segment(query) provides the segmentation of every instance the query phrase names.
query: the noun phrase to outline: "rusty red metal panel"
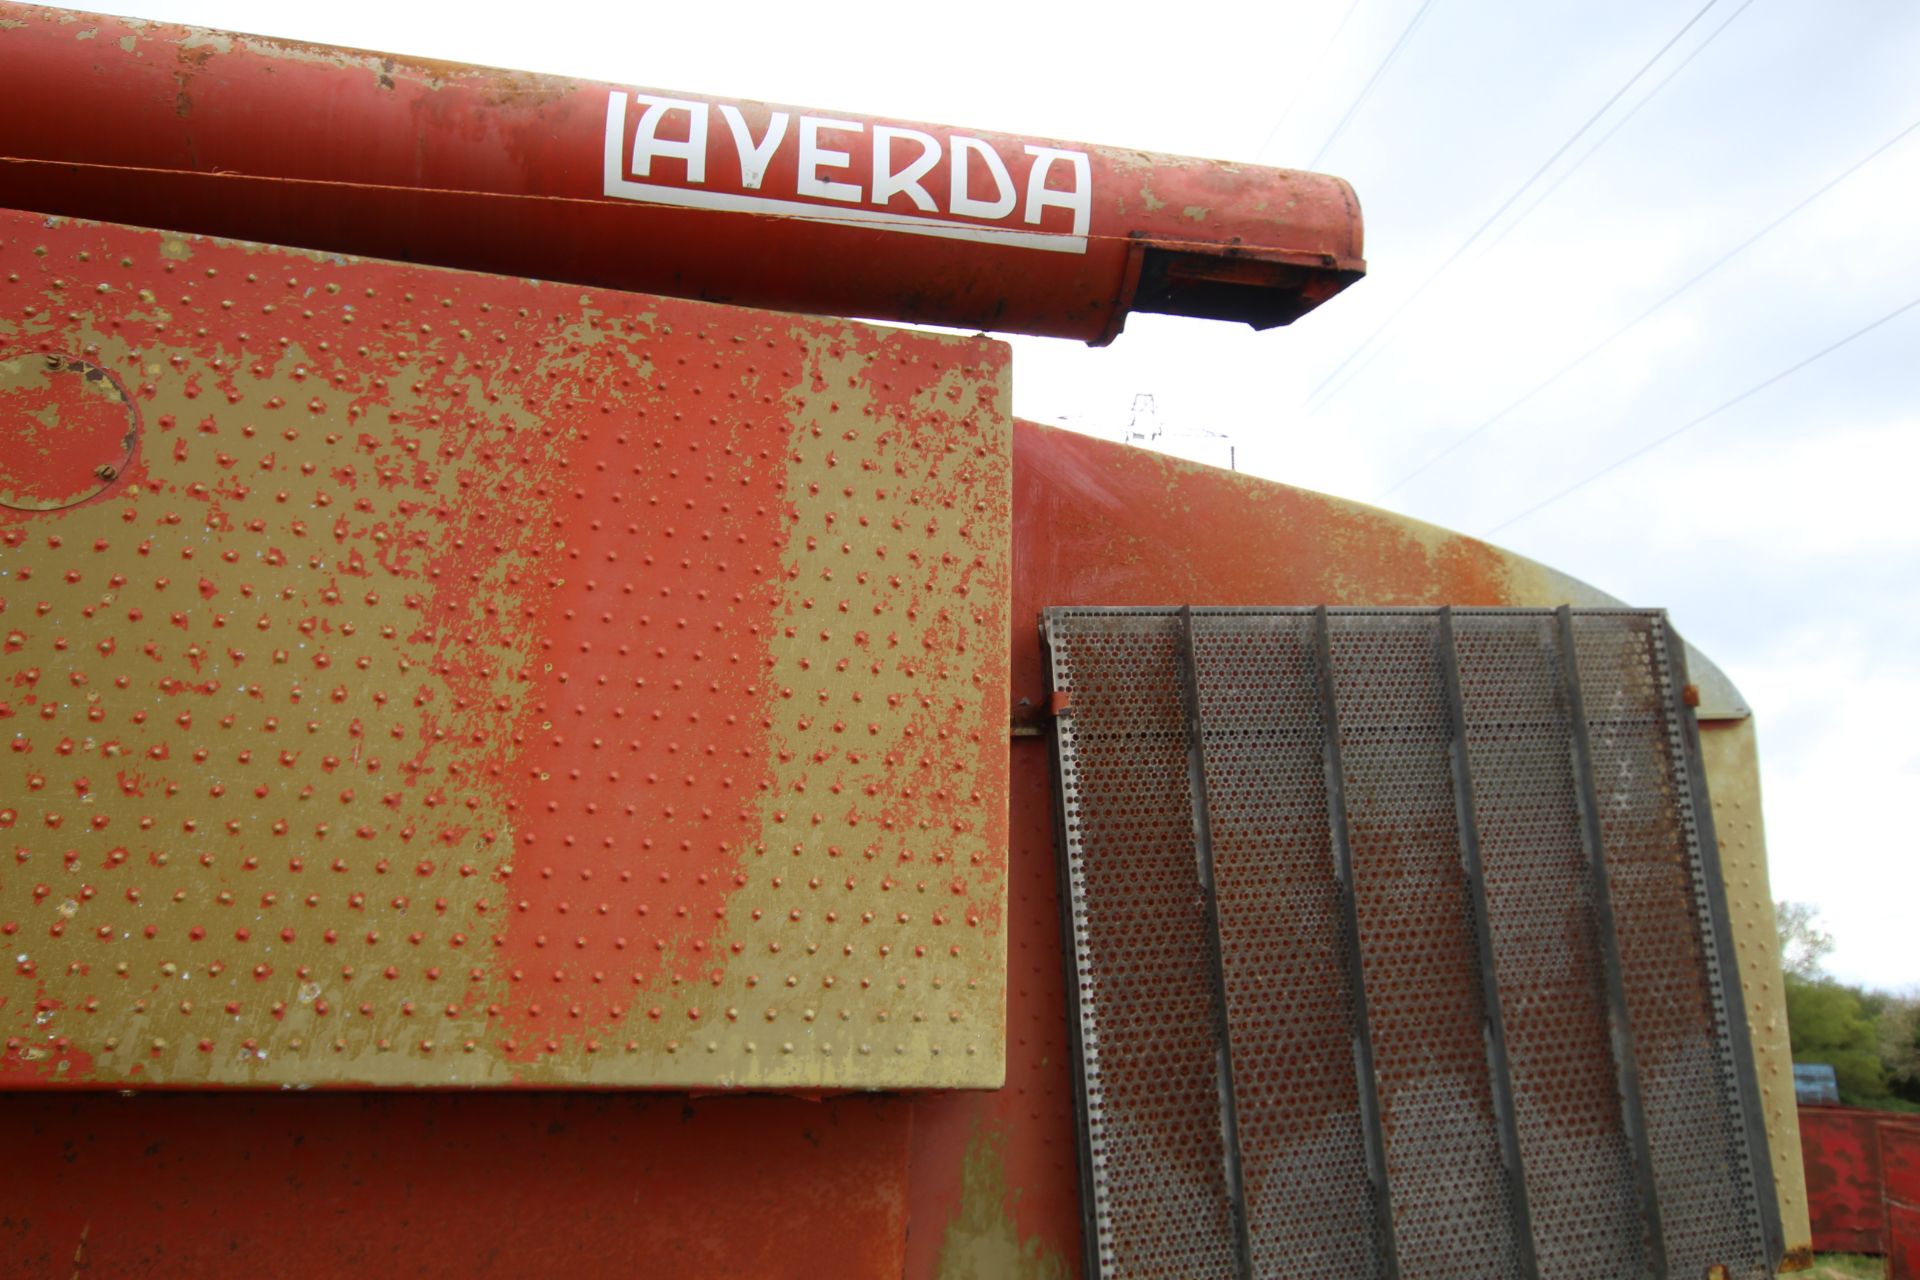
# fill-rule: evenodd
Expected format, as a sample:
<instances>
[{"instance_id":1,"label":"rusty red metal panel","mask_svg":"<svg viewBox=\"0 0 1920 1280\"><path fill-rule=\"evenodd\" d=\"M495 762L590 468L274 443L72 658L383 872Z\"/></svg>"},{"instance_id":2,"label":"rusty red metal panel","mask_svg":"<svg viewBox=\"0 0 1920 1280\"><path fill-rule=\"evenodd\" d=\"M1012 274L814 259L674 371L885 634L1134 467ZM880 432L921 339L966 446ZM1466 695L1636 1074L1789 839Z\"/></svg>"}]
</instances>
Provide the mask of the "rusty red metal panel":
<instances>
[{"instance_id":1,"label":"rusty red metal panel","mask_svg":"<svg viewBox=\"0 0 1920 1280\"><path fill-rule=\"evenodd\" d=\"M1888 1199L1911 1205L1920 1205L1920 1119L1881 1115L1876 1125L1883 1182Z\"/></svg>"},{"instance_id":2,"label":"rusty red metal panel","mask_svg":"<svg viewBox=\"0 0 1920 1280\"><path fill-rule=\"evenodd\" d=\"M369 255L796 310L1109 340L1134 309L1284 324L1339 290L1363 272L1358 204L1344 181L1317 175L608 85L8 4L0 11L0 204Z\"/></svg>"},{"instance_id":3,"label":"rusty red metal panel","mask_svg":"<svg viewBox=\"0 0 1920 1280\"><path fill-rule=\"evenodd\" d=\"M1046 607L1073 605L1160 605L1176 599L1251 605L1280 601L1326 600L1338 603L1495 605L1532 602L1517 594L1510 557L1481 541L1411 524L1386 512L1022 420L1015 425L1013 609L1016 629L1012 674L1016 716L1037 720L1047 699L1041 647L1031 624Z\"/></svg>"},{"instance_id":4,"label":"rusty red metal panel","mask_svg":"<svg viewBox=\"0 0 1920 1280\"><path fill-rule=\"evenodd\" d=\"M1880 1254L1885 1251L1886 1230L1879 1147L1876 1138L1876 1113L1845 1108L1801 1107L1798 1112L1815 1251Z\"/></svg>"},{"instance_id":5,"label":"rusty red metal panel","mask_svg":"<svg viewBox=\"0 0 1920 1280\"><path fill-rule=\"evenodd\" d=\"M1920 1280L1920 1118L1883 1116L1876 1125L1885 1207L1889 1280Z\"/></svg>"},{"instance_id":6,"label":"rusty red metal panel","mask_svg":"<svg viewBox=\"0 0 1920 1280\"><path fill-rule=\"evenodd\" d=\"M318 1277L399 1274L448 1280L574 1280L619 1266L665 1280L817 1276L1062 1280L1079 1254L1074 1158L1045 745L1031 738L1013 744L1010 999L1007 1089L920 1094L895 1100L728 1096L619 1098L522 1092L247 1095L0 1094L0 1274L12 1280L65 1280L81 1276Z\"/></svg>"},{"instance_id":7,"label":"rusty red metal panel","mask_svg":"<svg viewBox=\"0 0 1920 1280\"><path fill-rule=\"evenodd\" d=\"M1887 1206L1888 1234L1886 1273L1888 1280L1920 1280L1920 1208L1910 1204L1889 1201Z\"/></svg>"},{"instance_id":8,"label":"rusty red metal panel","mask_svg":"<svg viewBox=\"0 0 1920 1280\"><path fill-rule=\"evenodd\" d=\"M1324 598L1387 603L1539 603L1513 582L1498 551L1309 494L1022 422L1014 428L1016 502L1013 643L1016 700L1031 689L1045 702L1035 618L1042 603L1161 602L1189 597L1235 603ZM195 1255L208 1244L245 1261L265 1244L286 1276L341 1275L364 1257L405 1259L414 1274L463 1280L490 1273L475 1254L467 1182L400 1175L408 1144L430 1134L487 1158L495 1170L565 1168L579 1128L548 1132L567 1118L562 1097L418 1092L381 1097L380 1124L361 1123L360 1098L148 1096L155 1128L179 1137L205 1204L245 1203L246 1216L170 1219L133 1205L128 1248ZM1046 749L1041 738L1017 738L1011 745L1006 1088L915 1096L910 1111L889 1107L876 1143L909 1142L907 1165L855 1162L873 1197L895 1196L906 1205L905 1276L918 1280L954 1274L1053 1280L1074 1270L1081 1248ZM793 1218L769 1196L834 1173L841 1147L821 1132L822 1116L856 1102L716 1097L691 1100L704 1117L752 1108L753 1120L710 1149L696 1140L717 1130L654 1121L621 1106L592 1112L608 1143L693 1172L714 1159L742 1194L685 1219L686 1233L718 1237L748 1261L787 1245L809 1257L816 1236L781 1232ZM111 1094L44 1098L0 1094L0 1194L35 1209L50 1238L29 1227L1 1228L0 1274L68 1279L78 1230L132 1211L87 1152L128 1155L119 1138L129 1114ZM515 1277L580 1276L628 1254L634 1234L608 1225L635 1208L594 1197L541 1202L541 1232L516 1234L491 1266ZM338 1107L354 1118L353 1139L328 1146L328 1163L359 1209L352 1230L317 1230L310 1170L292 1140L261 1142L242 1160L207 1109L259 1104L290 1109L297 1119L267 1123L275 1134ZM863 1245L876 1222L860 1198L833 1218L838 1246ZM500 1218L526 1212L520 1193L480 1203ZM58 1105L58 1124L27 1137L43 1107ZM710 1275L753 1275L750 1265L715 1265ZM596 1172L616 1185L624 1171L609 1164ZM759 1154L753 1162L728 1158L744 1146ZM679 1114L678 1099L649 1114Z\"/></svg>"},{"instance_id":9,"label":"rusty red metal panel","mask_svg":"<svg viewBox=\"0 0 1920 1280\"><path fill-rule=\"evenodd\" d=\"M10 214L0 216L0 395L23 410L0 425L0 629L0 938L0 1082L38 1085L557 1084L800 1087L998 1086L1003 1042L1007 492L1005 351L1002 345Z\"/></svg>"},{"instance_id":10,"label":"rusty red metal panel","mask_svg":"<svg viewBox=\"0 0 1920 1280\"><path fill-rule=\"evenodd\" d=\"M850 1097L823 1104L784 1099L525 1094L439 1098L339 1095L6 1097L1 1107L0 1272L13 1280L68 1280L69 1276L309 1278L319 1276L552 1277L621 1274L679 1278L844 1276L852 1280L894 1280L901 1272L908 1221L904 1179L910 1101Z\"/></svg>"}]
</instances>

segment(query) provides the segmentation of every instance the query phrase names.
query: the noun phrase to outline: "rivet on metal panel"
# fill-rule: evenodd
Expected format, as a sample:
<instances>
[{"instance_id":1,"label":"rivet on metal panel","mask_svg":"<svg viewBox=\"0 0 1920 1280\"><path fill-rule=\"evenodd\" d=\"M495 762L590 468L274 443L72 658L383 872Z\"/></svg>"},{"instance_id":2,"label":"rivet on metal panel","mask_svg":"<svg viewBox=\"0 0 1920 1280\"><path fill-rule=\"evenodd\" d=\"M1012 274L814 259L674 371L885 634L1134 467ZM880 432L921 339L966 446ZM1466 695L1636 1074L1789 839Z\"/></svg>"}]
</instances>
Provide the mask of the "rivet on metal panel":
<instances>
[{"instance_id":1,"label":"rivet on metal panel","mask_svg":"<svg viewBox=\"0 0 1920 1280\"><path fill-rule=\"evenodd\" d=\"M0 338L41 349L0 362L0 406L33 448L0 448L0 539L8 580L0 710L21 787L0 799L18 875L0 880L0 926L21 936L0 983L4 1083L855 1086L997 1085L1003 1057L1008 465L1002 349L997 344L450 273L0 212L0 251L16 258ZM112 282L70 311L60 274L91 260Z\"/></svg>"}]
</instances>

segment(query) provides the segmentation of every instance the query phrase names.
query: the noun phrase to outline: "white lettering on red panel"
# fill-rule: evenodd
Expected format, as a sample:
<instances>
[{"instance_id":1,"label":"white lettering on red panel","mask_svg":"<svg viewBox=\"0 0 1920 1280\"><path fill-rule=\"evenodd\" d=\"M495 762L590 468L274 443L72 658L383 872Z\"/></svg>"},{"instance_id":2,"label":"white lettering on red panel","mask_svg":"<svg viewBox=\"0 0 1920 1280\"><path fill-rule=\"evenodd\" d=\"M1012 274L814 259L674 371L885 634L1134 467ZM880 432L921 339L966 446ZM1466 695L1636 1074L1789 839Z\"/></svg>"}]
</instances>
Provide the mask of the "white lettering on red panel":
<instances>
[{"instance_id":1,"label":"white lettering on red panel","mask_svg":"<svg viewBox=\"0 0 1920 1280\"><path fill-rule=\"evenodd\" d=\"M987 139L955 134L940 137L907 127L773 111L756 127L737 106L615 90L609 94L603 167L605 196L657 204L788 217L841 226L966 240L1052 252L1086 253L1092 208L1091 169L1086 152L1028 144L1014 163Z\"/></svg>"}]
</instances>

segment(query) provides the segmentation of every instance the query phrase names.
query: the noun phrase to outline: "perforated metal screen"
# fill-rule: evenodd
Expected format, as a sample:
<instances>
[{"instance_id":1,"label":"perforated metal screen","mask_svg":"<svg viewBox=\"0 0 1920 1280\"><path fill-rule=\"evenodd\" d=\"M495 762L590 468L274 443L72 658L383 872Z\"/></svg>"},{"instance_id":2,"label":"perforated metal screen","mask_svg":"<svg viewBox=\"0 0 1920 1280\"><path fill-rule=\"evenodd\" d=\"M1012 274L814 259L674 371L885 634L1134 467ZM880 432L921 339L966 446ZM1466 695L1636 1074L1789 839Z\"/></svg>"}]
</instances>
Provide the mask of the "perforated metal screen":
<instances>
[{"instance_id":1,"label":"perforated metal screen","mask_svg":"<svg viewBox=\"0 0 1920 1280\"><path fill-rule=\"evenodd\" d=\"M1108 1276L1553 1277L1768 1277L1781 1244L1691 714L1682 705L1681 649L1661 613L1637 611L1060 609L1045 618L1055 688L1064 881L1070 917L1090 1272Z\"/></svg>"}]
</instances>

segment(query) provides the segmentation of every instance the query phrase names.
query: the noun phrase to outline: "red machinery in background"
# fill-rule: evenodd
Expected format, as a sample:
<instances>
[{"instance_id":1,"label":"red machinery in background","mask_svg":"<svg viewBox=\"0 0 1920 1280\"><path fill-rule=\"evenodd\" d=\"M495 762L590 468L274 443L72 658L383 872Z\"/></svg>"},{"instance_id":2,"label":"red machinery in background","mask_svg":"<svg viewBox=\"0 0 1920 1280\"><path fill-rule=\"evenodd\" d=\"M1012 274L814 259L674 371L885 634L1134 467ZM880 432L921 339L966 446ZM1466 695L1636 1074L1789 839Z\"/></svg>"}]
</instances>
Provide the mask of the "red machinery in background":
<instances>
[{"instance_id":1,"label":"red machinery in background","mask_svg":"<svg viewBox=\"0 0 1920 1280\"><path fill-rule=\"evenodd\" d=\"M1836 1106L1802 1106L1798 1116L1805 1156L1814 1248L1826 1252L1884 1255L1888 1261L1888 1276L1900 1280L1920 1275L1920 1119L1907 1115Z\"/></svg>"},{"instance_id":2,"label":"red machinery in background","mask_svg":"<svg viewBox=\"0 0 1920 1280\"><path fill-rule=\"evenodd\" d=\"M851 323L850 315L1111 341L1134 310L1283 325L1340 291L1364 269L1353 192L1331 177L497 71L7 4L0 14L0 502L0 1087L0 1274L996 1276L1317 1274L1762 1277L1806 1247L1749 721L1732 689L1665 622L1510 553L1387 512L1013 420L1004 343Z\"/></svg>"}]
</instances>

